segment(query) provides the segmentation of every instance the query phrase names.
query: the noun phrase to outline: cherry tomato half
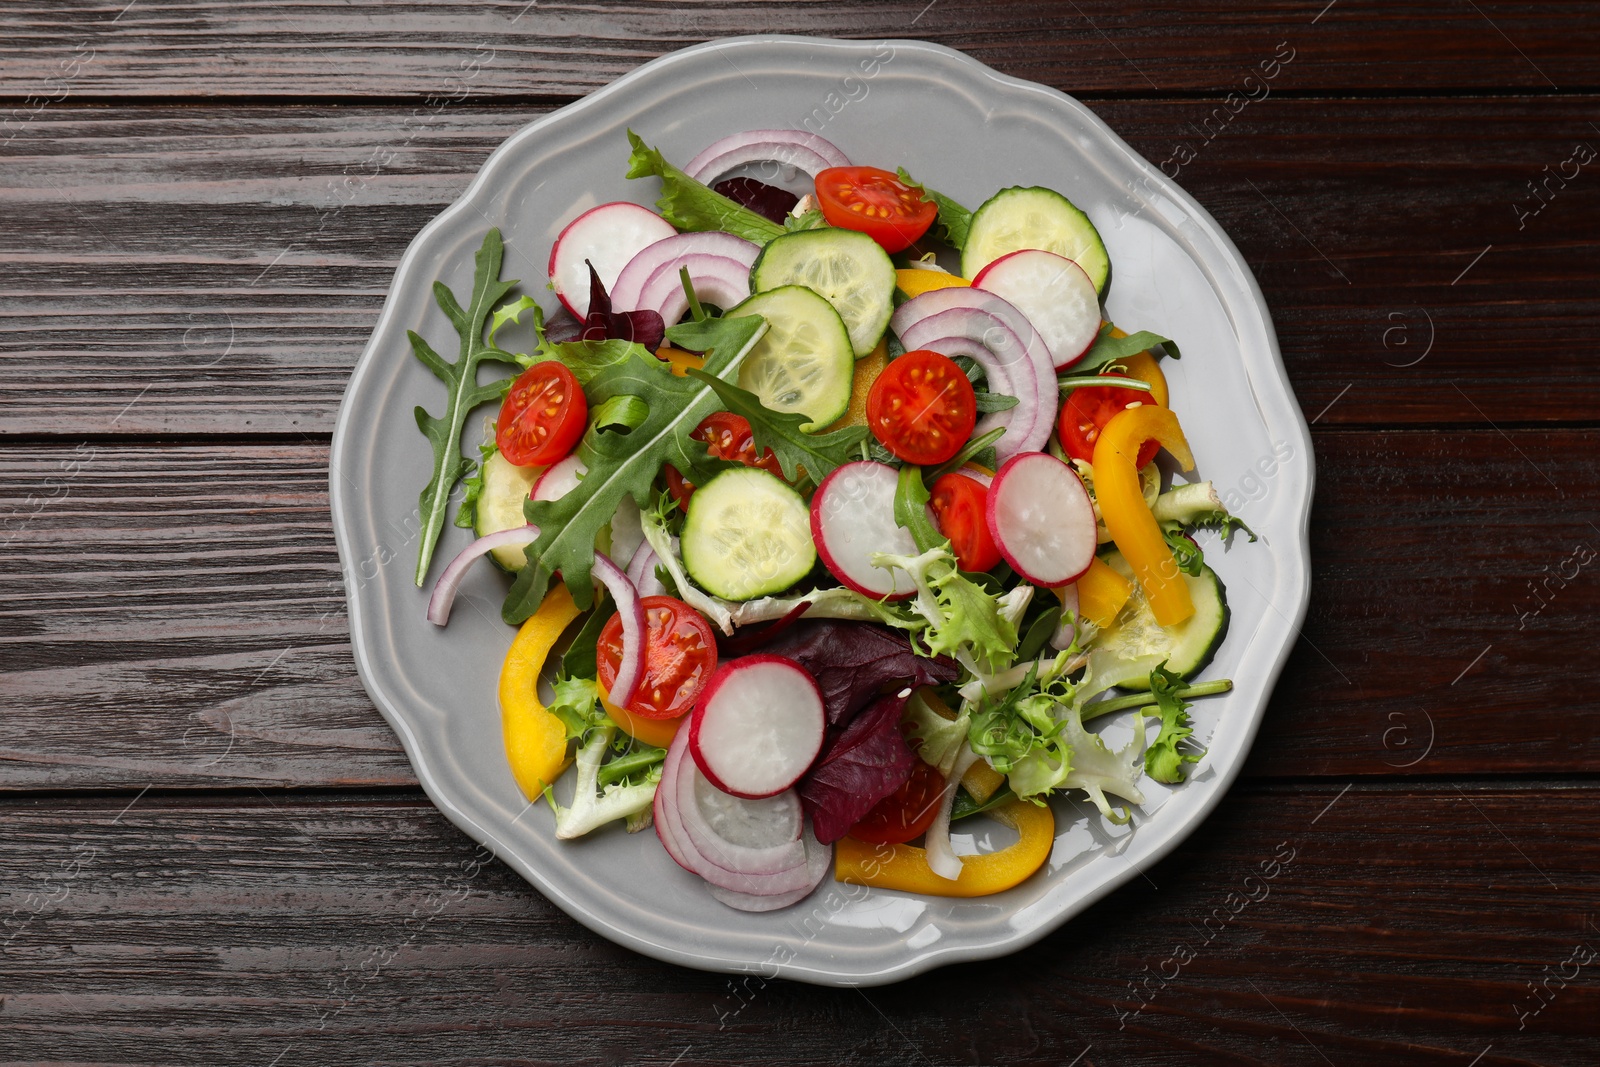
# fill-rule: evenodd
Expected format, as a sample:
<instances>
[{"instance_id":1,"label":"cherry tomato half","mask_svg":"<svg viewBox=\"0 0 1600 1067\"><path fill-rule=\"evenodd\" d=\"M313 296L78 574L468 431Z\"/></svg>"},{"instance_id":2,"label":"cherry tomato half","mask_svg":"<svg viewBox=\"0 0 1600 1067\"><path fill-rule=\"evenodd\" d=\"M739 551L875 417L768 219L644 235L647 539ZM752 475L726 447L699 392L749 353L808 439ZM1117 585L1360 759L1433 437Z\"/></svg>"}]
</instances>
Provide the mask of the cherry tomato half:
<instances>
[{"instance_id":1,"label":"cherry tomato half","mask_svg":"<svg viewBox=\"0 0 1600 1067\"><path fill-rule=\"evenodd\" d=\"M893 359L870 387L867 404L868 425L881 443L899 458L915 465L941 464L954 456L970 437L976 421L975 391L962 369L949 358L931 350L915 350Z\"/></svg>"},{"instance_id":2,"label":"cherry tomato half","mask_svg":"<svg viewBox=\"0 0 1600 1067\"><path fill-rule=\"evenodd\" d=\"M646 620L645 674L633 701L625 709L647 719L673 719L689 711L709 681L717 665L717 646L712 628L697 611L680 600L665 596L648 596L641 601ZM622 629L620 615L614 615L603 628L597 643L597 665L600 682L608 692L614 684L622 656Z\"/></svg>"},{"instance_id":3,"label":"cherry tomato half","mask_svg":"<svg viewBox=\"0 0 1600 1067\"><path fill-rule=\"evenodd\" d=\"M1071 458L1092 462L1095 444L1101 431L1111 418L1129 406L1154 403L1149 392L1108 386L1104 387L1081 387L1073 390L1062 406L1058 426L1059 437L1063 448ZM1142 468L1152 460L1161 445L1151 439L1141 446L1137 459L1137 466ZM1123 375L1103 375L1109 379L1124 379Z\"/></svg>"},{"instance_id":4,"label":"cherry tomato half","mask_svg":"<svg viewBox=\"0 0 1600 1067\"><path fill-rule=\"evenodd\" d=\"M690 436L705 442L712 457L766 470L781 479L783 475L777 457L769 451L762 451L758 456L750 424L744 417L728 412L716 412L704 419ZM681 506L686 506L694 491L694 486L683 478L675 468L669 464L664 467L668 489Z\"/></svg>"},{"instance_id":5,"label":"cherry tomato half","mask_svg":"<svg viewBox=\"0 0 1600 1067\"><path fill-rule=\"evenodd\" d=\"M815 186L820 208L827 222L834 226L864 232L890 253L902 251L921 237L937 218L938 205L924 198L921 190L903 183L895 174L874 167L852 166L825 169L816 175Z\"/></svg>"},{"instance_id":6,"label":"cherry tomato half","mask_svg":"<svg viewBox=\"0 0 1600 1067\"><path fill-rule=\"evenodd\" d=\"M939 811L945 782L937 769L918 758L912 774L902 786L879 802L849 832L852 837L862 842L892 844L908 842L926 832Z\"/></svg>"},{"instance_id":7,"label":"cherry tomato half","mask_svg":"<svg viewBox=\"0 0 1600 1067\"><path fill-rule=\"evenodd\" d=\"M973 572L988 571L1000 562L1001 554L988 528L985 511L988 488L974 478L952 471L934 481L929 502L939 532L949 539L960 569Z\"/></svg>"},{"instance_id":8,"label":"cherry tomato half","mask_svg":"<svg viewBox=\"0 0 1600 1067\"><path fill-rule=\"evenodd\" d=\"M569 369L558 360L551 359L535 364L516 378L504 399L497 422L496 445L507 460L516 466L542 466L552 464L569 454L585 430L588 411L582 387Z\"/></svg>"}]
</instances>

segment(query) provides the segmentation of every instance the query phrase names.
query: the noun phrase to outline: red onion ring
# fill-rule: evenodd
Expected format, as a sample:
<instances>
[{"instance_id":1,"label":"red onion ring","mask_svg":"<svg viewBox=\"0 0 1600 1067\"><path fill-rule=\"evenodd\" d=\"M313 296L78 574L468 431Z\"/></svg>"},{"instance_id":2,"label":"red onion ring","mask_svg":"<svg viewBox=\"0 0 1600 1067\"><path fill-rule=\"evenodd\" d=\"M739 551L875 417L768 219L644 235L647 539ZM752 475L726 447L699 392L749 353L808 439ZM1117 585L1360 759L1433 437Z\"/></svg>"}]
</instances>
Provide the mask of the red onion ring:
<instances>
[{"instance_id":1,"label":"red onion ring","mask_svg":"<svg viewBox=\"0 0 1600 1067\"><path fill-rule=\"evenodd\" d=\"M689 266L692 281L697 281L697 257L715 257L742 263L747 275L760 251L759 246L728 233L716 232L682 233L656 242L636 253L619 274L611 290L614 311L642 310L647 306L642 301L644 289L660 272L671 278L681 294L680 267ZM670 326L675 320L667 320Z\"/></svg>"},{"instance_id":2,"label":"red onion ring","mask_svg":"<svg viewBox=\"0 0 1600 1067\"><path fill-rule=\"evenodd\" d=\"M669 591L656 575L655 569L660 563L660 559L646 540L641 543L633 555L626 569L627 576L633 583L640 596L666 595Z\"/></svg>"},{"instance_id":3,"label":"red onion ring","mask_svg":"<svg viewBox=\"0 0 1600 1067\"><path fill-rule=\"evenodd\" d=\"M615 680L610 688L609 698L613 704L625 707L633 700L644 675L645 661L646 622L640 597L633 583L606 555L596 552L592 572L594 576L611 594L622 623L622 653Z\"/></svg>"},{"instance_id":4,"label":"red onion ring","mask_svg":"<svg viewBox=\"0 0 1600 1067\"><path fill-rule=\"evenodd\" d=\"M746 163L770 160L795 166L808 172L813 178L824 168L850 166L849 158L832 143L815 134L797 130L760 129L740 132L717 140L696 155L684 168L686 174L707 184L714 178Z\"/></svg>"},{"instance_id":5,"label":"red onion ring","mask_svg":"<svg viewBox=\"0 0 1600 1067\"><path fill-rule=\"evenodd\" d=\"M441 628L447 624L453 602L466 573L474 561L496 548L530 544L540 535L539 527L530 524L493 533L477 539L455 556L441 575L430 598L426 619Z\"/></svg>"}]
</instances>

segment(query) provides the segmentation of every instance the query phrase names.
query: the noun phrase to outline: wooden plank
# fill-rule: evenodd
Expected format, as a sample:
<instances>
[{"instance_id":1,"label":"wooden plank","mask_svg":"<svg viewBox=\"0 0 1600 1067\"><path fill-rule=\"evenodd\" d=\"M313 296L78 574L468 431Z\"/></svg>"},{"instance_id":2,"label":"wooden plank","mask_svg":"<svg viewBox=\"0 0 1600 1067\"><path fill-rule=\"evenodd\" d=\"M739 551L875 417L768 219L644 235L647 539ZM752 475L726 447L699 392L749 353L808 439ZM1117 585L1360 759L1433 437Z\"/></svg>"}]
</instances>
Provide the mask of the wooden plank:
<instances>
[{"instance_id":1,"label":"wooden plank","mask_svg":"<svg viewBox=\"0 0 1600 1067\"><path fill-rule=\"evenodd\" d=\"M1 559L0 789L277 785L335 786L413 783L410 767L355 679L326 501L326 450L320 446L141 447L87 444L0 448L0 511L7 550ZM1331 432L1318 434L1319 496L1313 519L1313 602L1304 635L1279 684L1248 770L1259 776L1514 773L1600 770L1600 751L1581 740L1600 730L1600 712L1585 672L1600 595L1594 556L1600 549L1600 473L1590 461L1600 440L1595 430L1511 432ZM1216 481L1243 501L1241 512L1276 489L1273 478L1243 471Z\"/></svg>"},{"instance_id":2,"label":"wooden plank","mask_svg":"<svg viewBox=\"0 0 1600 1067\"><path fill-rule=\"evenodd\" d=\"M458 195L492 147L538 111L454 108L418 119L406 108L111 109L59 107L43 113L13 145L0 182L0 261L7 264L0 315L0 434L328 432L353 363L365 343L400 253L424 223ZM1600 146L1587 121L1596 101L1532 99L1453 101L1289 100L1271 96L1221 125L1218 101L1104 101L1096 108L1154 164L1164 165L1218 217L1257 272L1276 322L1290 375L1308 418L1327 426L1592 420L1600 391L1585 354L1600 322L1600 183L1579 175L1537 200L1527 184L1561 171L1577 143Z\"/></svg>"},{"instance_id":3,"label":"wooden plank","mask_svg":"<svg viewBox=\"0 0 1600 1067\"><path fill-rule=\"evenodd\" d=\"M252 797L215 801L150 796L5 803L8 848L0 851L5 1026L0 1046L12 1062L163 1064L374 1062L373 1048L404 1049L403 1061L441 1065L494 1063L947 1063L1066 1064L1337 1063L1521 1065L1576 1062L1600 1005L1592 911L1600 842L1589 786L1453 787L1241 787L1173 856L1037 945L1000 960L964 965L865 993L689 972L628 953L567 919L501 864L486 857L421 799Z\"/></svg>"},{"instance_id":4,"label":"wooden plank","mask_svg":"<svg viewBox=\"0 0 1600 1067\"><path fill-rule=\"evenodd\" d=\"M1153 8L1101 0L995 3L973 0L848 3L702 2L687 5L637 1L602 5L528 0L462 0L398 6L369 0L340 4L317 0L268 5L238 5L206 0L90 0L69 6L32 2L8 4L0 21L0 93L24 99L19 112L68 94L103 98L240 96L407 97L581 95L666 52L716 37L771 32L858 38L923 38L961 49L1007 73L1077 92L1193 91L1236 85L1282 46L1304 57L1292 81L1298 89L1549 88L1600 84L1590 8L1579 1L1455 6L1351 0L1331 4L1278 1L1244 9L1214 0Z\"/></svg>"}]
</instances>

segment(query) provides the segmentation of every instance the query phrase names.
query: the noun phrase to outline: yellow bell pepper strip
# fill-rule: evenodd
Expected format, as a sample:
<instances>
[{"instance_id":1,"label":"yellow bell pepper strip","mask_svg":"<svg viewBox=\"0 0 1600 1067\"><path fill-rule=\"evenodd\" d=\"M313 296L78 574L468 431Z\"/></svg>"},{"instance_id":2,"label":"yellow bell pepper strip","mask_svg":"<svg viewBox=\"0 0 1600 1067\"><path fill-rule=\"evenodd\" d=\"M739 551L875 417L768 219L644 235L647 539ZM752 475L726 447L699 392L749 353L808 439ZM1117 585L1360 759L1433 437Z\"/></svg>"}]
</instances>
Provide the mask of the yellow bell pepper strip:
<instances>
[{"instance_id":1,"label":"yellow bell pepper strip","mask_svg":"<svg viewBox=\"0 0 1600 1067\"><path fill-rule=\"evenodd\" d=\"M896 269L897 287L909 297L915 297L927 292L952 287L970 287L972 282L959 276L940 271L915 268Z\"/></svg>"},{"instance_id":2,"label":"yellow bell pepper strip","mask_svg":"<svg viewBox=\"0 0 1600 1067\"><path fill-rule=\"evenodd\" d=\"M508 651L499 680L499 697L506 754L514 777L524 796L535 803L548 785L555 781L571 762L567 753L568 741L565 725L541 703L537 690L538 679L552 646L580 612L564 585L557 583L544 599L537 612L523 624Z\"/></svg>"},{"instance_id":3,"label":"yellow bell pepper strip","mask_svg":"<svg viewBox=\"0 0 1600 1067\"><path fill-rule=\"evenodd\" d=\"M864 843L848 836L836 842L836 881L933 896L974 897L996 894L1019 884L1041 868L1050 855L1056 829L1050 807L1014 799L985 813L1019 832L1019 841L997 853L963 856L961 874L954 881L939 877L929 868L924 848L904 844L886 845Z\"/></svg>"},{"instance_id":4,"label":"yellow bell pepper strip","mask_svg":"<svg viewBox=\"0 0 1600 1067\"><path fill-rule=\"evenodd\" d=\"M678 377L685 377L687 369L702 369L705 360L704 356L678 349L664 344L656 352L657 357L668 363L671 373Z\"/></svg>"},{"instance_id":5,"label":"yellow bell pepper strip","mask_svg":"<svg viewBox=\"0 0 1600 1067\"><path fill-rule=\"evenodd\" d=\"M851 395L847 412L826 428L827 432L848 427L867 424L866 408L868 396L873 384L885 368L888 361L886 341L881 341L875 348L855 362Z\"/></svg>"},{"instance_id":6,"label":"yellow bell pepper strip","mask_svg":"<svg viewBox=\"0 0 1600 1067\"><path fill-rule=\"evenodd\" d=\"M1147 350L1116 361L1118 365L1124 367L1128 376L1144 382L1151 386L1150 397L1156 403L1164 407L1169 407L1169 391L1167 381L1154 356ZM1126 332L1114 326L1111 331L1111 336L1119 339L1128 336Z\"/></svg>"},{"instance_id":7,"label":"yellow bell pepper strip","mask_svg":"<svg viewBox=\"0 0 1600 1067\"><path fill-rule=\"evenodd\" d=\"M621 730L637 740L656 747L665 748L670 745L678 730L687 719L687 713L671 720L656 720L637 715L610 702L606 691L602 685L599 690L603 710L618 725Z\"/></svg>"},{"instance_id":8,"label":"yellow bell pepper strip","mask_svg":"<svg viewBox=\"0 0 1600 1067\"><path fill-rule=\"evenodd\" d=\"M1098 558L1094 558L1089 568L1076 582L1079 606L1082 617L1102 629L1109 627L1131 596L1132 587L1128 580Z\"/></svg>"},{"instance_id":9,"label":"yellow bell pepper strip","mask_svg":"<svg viewBox=\"0 0 1600 1067\"><path fill-rule=\"evenodd\" d=\"M1184 470L1194 469L1193 456L1175 415L1164 407L1142 404L1119 411L1103 428L1095 444L1092 468L1096 499L1107 528L1121 553L1131 566L1159 625L1175 626L1194 614L1193 603L1176 561L1142 493L1136 458L1142 443L1153 438L1178 460Z\"/></svg>"},{"instance_id":10,"label":"yellow bell pepper strip","mask_svg":"<svg viewBox=\"0 0 1600 1067\"><path fill-rule=\"evenodd\" d=\"M980 804L987 802L990 798L1006 781L1006 776L993 769L986 760L980 758L973 763L961 780L961 784L972 798Z\"/></svg>"}]
</instances>

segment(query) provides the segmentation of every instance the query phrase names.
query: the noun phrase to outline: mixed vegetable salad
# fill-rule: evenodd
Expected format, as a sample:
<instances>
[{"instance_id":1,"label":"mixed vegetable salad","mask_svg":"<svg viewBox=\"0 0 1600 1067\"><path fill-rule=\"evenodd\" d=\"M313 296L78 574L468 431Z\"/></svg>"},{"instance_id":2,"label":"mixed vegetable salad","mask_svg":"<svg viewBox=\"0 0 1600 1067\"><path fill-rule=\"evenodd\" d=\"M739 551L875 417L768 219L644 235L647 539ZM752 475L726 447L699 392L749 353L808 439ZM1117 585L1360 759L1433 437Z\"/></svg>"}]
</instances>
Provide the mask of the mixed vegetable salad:
<instances>
[{"instance_id":1,"label":"mixed vegetable salad","mask_svg":"<svg viewBox=\"0 0 1600 1067\"><path fill-rule=\"evenodd\" d=\"M1003 892L1041 868L1055 839L1050 794L1079 790L1116 823L1144 800L1140 778L1178 784L1201 755L1187 713L1191 699L1228 690L1228 680L1196 682L1227 630L1225 590L1190 534L1197 525L1242 528L1207 481L1164 485L1158 450L1184 471L1195 465L1156 357L1179 355L1173 341L1144 331L1128 335L1101 317L1112 266L1095 226L1062 194L1040 187L1002 189L973 212L899 172L852 164L836 146L810 133L756 129L716 141L680 169L632 133L629 177L660 179L658 207L605 203L571 220L553 245L548 281L564 309L550 317L501 277L501 235L486 234L466 305L440 282L434 293L461 340L453 363L411 333L414 352L447 386L445 414L415 413L434 454L416 584L425 583L453 491L466 487L455 521L478 535L437 580L427 617L443 627L466 570L485 554L512 577L502 616L519 628L500 677L502 724L511 771L529 800L547 799L559 838L577 838L615 821L654 833L670 855L728 906L761 912L799 902L826 878L953 897ZM982 811L1015 828L1019 840L999 852L961 857L951 848L950 825ZM774 162L810 185L803 196L730 171ZM471 411L500 403L476 460L459 449ZM1113 750L1085 723L1128 711L1133 739ZM533 352L512 353L496 339L511 322L533 327ZM561 806L551 787L571 766L573 797ZM483 363L512 367L516 375L479 383Z\"/></svg>"}]
</instances>

